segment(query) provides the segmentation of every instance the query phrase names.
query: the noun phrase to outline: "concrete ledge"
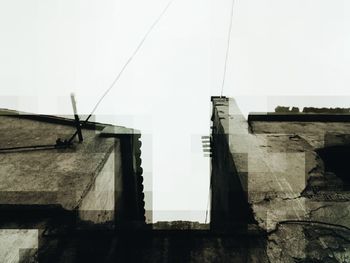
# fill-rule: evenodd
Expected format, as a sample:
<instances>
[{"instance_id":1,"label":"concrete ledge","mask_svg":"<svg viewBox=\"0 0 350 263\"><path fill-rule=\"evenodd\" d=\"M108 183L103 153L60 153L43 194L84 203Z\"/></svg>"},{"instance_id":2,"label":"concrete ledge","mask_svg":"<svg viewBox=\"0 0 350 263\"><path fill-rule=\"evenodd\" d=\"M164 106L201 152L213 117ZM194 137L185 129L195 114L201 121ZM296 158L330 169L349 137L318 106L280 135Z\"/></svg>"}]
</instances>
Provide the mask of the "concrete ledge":
<instances>
[{"instance_id":1,"label":"concrete ledge","mask_svg":"<svg viewBox=\"0 0 350 263\"><path fill-rule=\"evenodd\" d=\"M292 121L299 122L350 122L350 114L325 114L303 113L250 113L248 116L248 122L258 121L275 122L294 122Z\"/></svg>"},{"instance_id":2,"label":"concrete ledge","mask_svg":"<svg viewBox=\"0 0 350 263\"><path fill-rule=\"evenodd\" d=\"M88 122L87 127L82 127L84 139L83 143L75 143L67 149L42 149L26 151L16 150L0 153L0 206L7 211L11 205L11 209L17 210L21 207L30 210L38 206L48 209L55 209L79 212L81 219L97 223L109 221L115 217L115 208L127 210L137 210L138 218L144 219L144 209L140 144L140 132L123 127ZM75 125L74 120L53 116L26 114L14 111L0 109L0 146L4 148L9 147L53 144L57 138L69 138L75 131ZM132 219L121 213L119 215L127 220ZM110 128L109 132L100 133L106 127ZM130 200L121 197L123 191L123 197L130 195Z\"/></svg>"}]
</instances>

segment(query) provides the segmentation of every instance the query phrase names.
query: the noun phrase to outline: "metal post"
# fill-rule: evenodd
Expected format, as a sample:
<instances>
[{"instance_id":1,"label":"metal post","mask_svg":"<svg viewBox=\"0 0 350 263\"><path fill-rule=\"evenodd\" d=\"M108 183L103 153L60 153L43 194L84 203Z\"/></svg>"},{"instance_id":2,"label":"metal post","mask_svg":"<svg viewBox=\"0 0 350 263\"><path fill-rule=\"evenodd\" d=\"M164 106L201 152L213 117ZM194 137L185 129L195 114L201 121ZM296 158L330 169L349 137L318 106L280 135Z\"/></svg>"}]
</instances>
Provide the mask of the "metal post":
<instances>
[{"instance_id":1,"label":"metal post","mask_svg":"<svg viewBox=\"0 0 350 263\"><path fill-rule=\"evenodd\" d=\"M71 100L73 108L75 121L77 132L79 140L79 142L82 142L83 140L83 138L81 130L80 120L78 115L77 112L75 97L74 93L71 93Z\"/></svg>"}]
</instances>

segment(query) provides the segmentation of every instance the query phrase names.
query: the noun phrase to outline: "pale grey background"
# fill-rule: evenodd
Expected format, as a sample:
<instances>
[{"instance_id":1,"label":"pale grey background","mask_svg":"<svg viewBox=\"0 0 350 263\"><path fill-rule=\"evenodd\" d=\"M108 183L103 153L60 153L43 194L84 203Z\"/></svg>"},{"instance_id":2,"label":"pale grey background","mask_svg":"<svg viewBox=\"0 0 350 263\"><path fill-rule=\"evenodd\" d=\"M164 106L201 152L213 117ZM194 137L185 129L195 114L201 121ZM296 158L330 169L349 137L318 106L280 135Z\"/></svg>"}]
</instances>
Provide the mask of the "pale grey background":
<instances>
[{"instance_id":1,"label":"pale grey background","mask_svg":"<svg viewBox=\"0 0 350 263\"><path fill-rule=\"evenodd\" d=\"M154 221L179 219L204 221L208 199L209 177L209 160L201 154L200 136L209 134L210 96L220 94L231 0L175 0L170 8L115 87L97 110L97 120L141 129L145 133L143 150L146 190L153 190ZM146 31L168 2L161 0L11 0L0 0L0 83L1 107L37 113L56 114L71 114L69 93L76 92L79 113L89 113L97 100L109 86ZM244 112L272 109L279 104L325 106L346 106L350 104L347 98L332 97L304 98L308 96L349 95L350 45L350 2L343 0L236 0L226 84L224 96L239 96L238 101ZM288 99L265 97L285 95L301 96Z\"/></svg>"}]
</instances>

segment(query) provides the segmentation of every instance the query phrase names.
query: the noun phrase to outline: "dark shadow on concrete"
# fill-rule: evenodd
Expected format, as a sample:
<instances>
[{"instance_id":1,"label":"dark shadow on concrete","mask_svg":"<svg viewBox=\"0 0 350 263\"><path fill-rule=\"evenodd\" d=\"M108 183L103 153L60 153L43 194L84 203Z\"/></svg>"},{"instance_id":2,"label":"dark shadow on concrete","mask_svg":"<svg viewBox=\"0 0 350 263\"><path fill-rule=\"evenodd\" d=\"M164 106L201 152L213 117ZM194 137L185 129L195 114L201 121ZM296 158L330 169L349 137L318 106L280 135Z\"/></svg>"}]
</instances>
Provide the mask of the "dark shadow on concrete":
<instances>
[{"instance_id":1,"label":"dark shadow on concrete","mask_svg":"<svg viewBox=\"0 0 350 263\"><path fill-rule=\"evenodd\" d=\"M322 158L325 168L325 172L333 173L339 178L343 181L343 190L350 191L350 169L349 165L350 159L350 145L339 145L337 146L331 146L317 150L318 155Z\"/></svg>"}]
</instances>

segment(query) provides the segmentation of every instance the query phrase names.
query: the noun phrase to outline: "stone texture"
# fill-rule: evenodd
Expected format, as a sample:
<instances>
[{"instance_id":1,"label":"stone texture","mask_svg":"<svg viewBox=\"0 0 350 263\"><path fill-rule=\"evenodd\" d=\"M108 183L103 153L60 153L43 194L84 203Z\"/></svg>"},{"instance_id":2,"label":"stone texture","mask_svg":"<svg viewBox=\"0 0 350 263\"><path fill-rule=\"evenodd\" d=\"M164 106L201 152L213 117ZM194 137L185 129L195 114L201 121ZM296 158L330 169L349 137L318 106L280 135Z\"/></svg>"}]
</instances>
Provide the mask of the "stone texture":
<instances>
[{"instance_id":1,"label":"stone texture","mask_svg":"<svg viewBox=\"0 0 350 263\"><path fill-rule=\"evenodd\" d=\"M28 262L37 262L38 236L38 230L28 229L0 229L0 258L1 262L14 263L23 262L24 258Z\"/></svg>"},{"instance_id":2,"label":"stone texture","mask_svg":"<svg viewBox=\"0 0 350 263\"><path fill-rule=\"evenodd\" d=\"M220 150L227 153L234 167L231 176L236 176L241 184L246 197L247 204L250 208L255 221L267 235L267 245L266 249L270 262L347 262L349 254L347 242L349 233L350 211L349 193L341 187L344 183L341 179L332 174L325 171L325 166L318 153L318 149L331 146L349 144L349 137L350 123L346 122L299 121L295 120L291 121L280 120L268 121L268 116L264 116L265 121L246 121L233 99L219 98L213 98L213 109L214 134L220 134L227 142L227 146L221 143ZM346 244L338 249L333 248L330 242L323 241L322 236L312 239L307 233L322 233L324 227L328 230L327 239L333 239L340 244ZM284 119L281 114L278 119ZM296 114L292 119L298 119ZM329 114L328 121L332 118Z\"/></svg>"},{"instance_id":3,"label":"stone texture","mask_svg":"<svg viewBox=\"0 0 350 263\"><path fill-rule=\"evenodd\" d=\"M73 148L67 149L57 149L0 153L0 204L31 205L56 205L68 210L74 210L79 204L90 188L114 147L114 138L100 138L95 130L89 130L83 129L84 143L80 144L75 144ZM4 116L0 116L0 143L1 147L7 147L32 145L41 144L53 144L58 137L63 138L69 138L75 131L74 127L37 121L16 118Z\"/></svg>"},{"instance_id":4,"label":"stone texture","mask_svg":"<svg viewBox=\"0 0 350 263\"><path fill-rule=\"evenodd\" d=\"M7 232L0 236L0 263L5 258L7 262L67 262L100 262L108 257L108 251L116 247L111 235L125 228L137 229L144 226L144 206L143 181L141 163L141 144L139 131L128 128L88 122L82 129L84 140L81 144L77 142L65 149L16 150L0 152L0 228L15 231L30 229L36 230L36 246L20 245L29 243L26 236ZM57 138L68 139L75 131L74 123L70 120L53 116L33 115L20 115L16 112L0 111L0 148L9 147L54 144Z\"/></svg>"},{"instance_id":5,"label":"stone texture","mask_svg":"<svg viewBox=\"0 0 350 263\"><path fill-rule=\"evenodd\" d=\"M85 221L89 221L95 223L101 223L112 222L114 218L115 203L119 201L120 192L116 196L115 185L115 179L121 176L115 176L116 172L121 173L121 167L120 154L117 154L117 159L115 152L120 153L120 148L116 146L116 150L113 150L101 171L100 172L92 186L79 206L79 218Z\"/></svg>"}]
</instances>

